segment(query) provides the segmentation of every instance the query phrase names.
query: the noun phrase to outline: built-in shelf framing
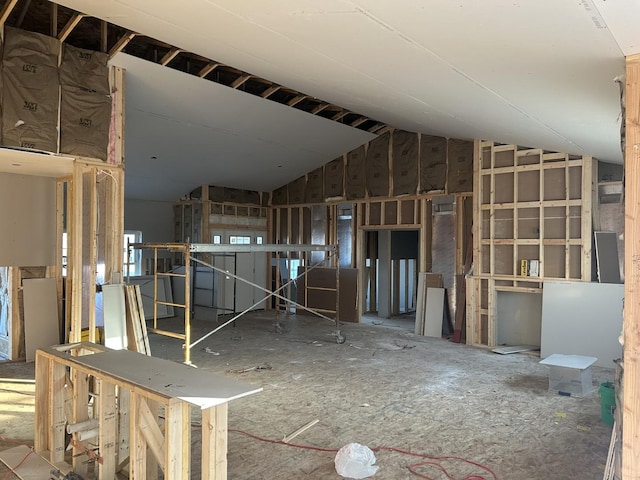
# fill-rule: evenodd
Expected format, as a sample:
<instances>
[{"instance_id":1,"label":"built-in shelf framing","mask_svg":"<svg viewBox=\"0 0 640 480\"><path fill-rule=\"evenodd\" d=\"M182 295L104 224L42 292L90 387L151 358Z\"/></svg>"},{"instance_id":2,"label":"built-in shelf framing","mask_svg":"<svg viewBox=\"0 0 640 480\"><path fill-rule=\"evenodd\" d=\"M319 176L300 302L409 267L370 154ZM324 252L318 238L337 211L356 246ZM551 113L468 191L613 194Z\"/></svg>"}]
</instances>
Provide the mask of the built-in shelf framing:
<instances>
[{"instance_id":1,"label":"built-in shelf framing","mask_svg":"<svg viewBox=\"0 0 640 480\"><path fill-rule=\"evenodd\" d=\"M544 280L558 280L591 281L593 178L594 159L590 158L476 140L474 156L474 270L468 290L467 343L490 346L496 345L495 300L497 291L515 291L540 293ZM540 262L537 276L522 275L521 264L523 260Z\"/></svg>"}]
</instances>

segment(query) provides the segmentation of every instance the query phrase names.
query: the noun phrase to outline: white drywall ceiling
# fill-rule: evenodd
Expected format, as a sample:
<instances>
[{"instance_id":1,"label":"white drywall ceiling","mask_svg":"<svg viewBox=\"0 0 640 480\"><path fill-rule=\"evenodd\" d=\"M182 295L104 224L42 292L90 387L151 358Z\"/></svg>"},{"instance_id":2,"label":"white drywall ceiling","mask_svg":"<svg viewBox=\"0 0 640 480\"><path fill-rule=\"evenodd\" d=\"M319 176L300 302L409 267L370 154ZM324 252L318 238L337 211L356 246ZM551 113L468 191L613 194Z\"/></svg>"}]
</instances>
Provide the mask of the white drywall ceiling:
<instances>
[{"instance_id":1,"label":"white drywall ceiling","mask_svg":"<svg viewBox=\"0 0 640 480\"><path fill-rule=\"evenodd\" d=\"M285 0L265 2L261 0L183 0L179 2L144 0L59 0L61 4L224 63L403 129L460 138L479 138L586 155L613 162L621 162L619 134L620 111L619 90L614 78L624 74L624 54L635 53L640 45L640 2L629 0L541 0L531 1L497 0L398 0Z\"/></svg>"},{"instance_id":2,"label":"white drywall ceiling","mask_svg":"<svg viewBox=\"0 0 640 480\"><path fill-rule=\"evenodd\" d=\"M125 148L126 197L132 199L175 201L198 186L206 184L270 192L371 139L374 135L206 80L121 53L112 58L112 64L126 68Z\"/></svg>"}]
</instances>

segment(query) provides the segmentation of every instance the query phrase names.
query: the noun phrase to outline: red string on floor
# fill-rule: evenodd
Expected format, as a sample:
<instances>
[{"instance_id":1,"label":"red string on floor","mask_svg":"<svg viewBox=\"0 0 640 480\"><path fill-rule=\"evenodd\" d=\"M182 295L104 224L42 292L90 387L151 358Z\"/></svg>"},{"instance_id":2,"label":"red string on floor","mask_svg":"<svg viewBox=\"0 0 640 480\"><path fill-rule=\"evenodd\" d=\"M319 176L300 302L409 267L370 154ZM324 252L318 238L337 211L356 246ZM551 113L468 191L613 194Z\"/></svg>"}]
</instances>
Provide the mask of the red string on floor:
<instances>
[{"instance_id":1,"label":"red string on floor","mask_svg":"<svg viewBox=\"0 0 640 480\"><path fill-rule=\"evenodd\" d=\"M386 446L380 446L371 448L373 452L388 451L421 458L428 460L409 465L408 469L414 475L427 480L435 480L435 479L415 470L423 466L430 466L438 468L449 480L488 480L491 478L498 480L498 476L493 470L486 466L476 462L457 456L433 456L392 447ZM475 474L461 479L457 479L450 474L438 461L452 461L452 460L469 464L481 469L492 476L488 477ZM283 441L264 438L241 430L233 429L228 429L229 432L241 434L262 442L286 446L303 449L313 450L326 452L337 453L338 449L288 443Z\"/></svg>"}]
</instances>

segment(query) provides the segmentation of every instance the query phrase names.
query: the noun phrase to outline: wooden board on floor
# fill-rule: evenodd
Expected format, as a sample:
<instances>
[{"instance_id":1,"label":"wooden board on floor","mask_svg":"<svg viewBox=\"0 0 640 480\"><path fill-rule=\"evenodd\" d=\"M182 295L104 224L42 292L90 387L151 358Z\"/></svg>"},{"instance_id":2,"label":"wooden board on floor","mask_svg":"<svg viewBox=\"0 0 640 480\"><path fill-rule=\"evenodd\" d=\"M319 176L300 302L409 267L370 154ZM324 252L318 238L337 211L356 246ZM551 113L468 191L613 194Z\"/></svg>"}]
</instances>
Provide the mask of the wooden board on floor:
<instances>
[{"instance_id":1,"label":"wooden board on floor","mask_svg":"<svg viewBox=\"0 0 640 480\"><path fill-rule=\"evenodd\" d=\"M41 480L51 478L51 471L55 468L48 462L35 452L25 445L20 445L0 452L0 459L19 479L26 480Z\"/></svg>"},{"instance_id":2,"label":"wooden board on floor","mask_svg":"<svg viewBox=\"0 0 640 480\"><path fill-rule=\"evenodd\" d=\"M55 278L23 279L23 289L25 332L25 349L27 361L33 361L35 357L35 350L38 348L51 346L59 343L58 328L57 282Z\"/></svg>"}]
</instances>

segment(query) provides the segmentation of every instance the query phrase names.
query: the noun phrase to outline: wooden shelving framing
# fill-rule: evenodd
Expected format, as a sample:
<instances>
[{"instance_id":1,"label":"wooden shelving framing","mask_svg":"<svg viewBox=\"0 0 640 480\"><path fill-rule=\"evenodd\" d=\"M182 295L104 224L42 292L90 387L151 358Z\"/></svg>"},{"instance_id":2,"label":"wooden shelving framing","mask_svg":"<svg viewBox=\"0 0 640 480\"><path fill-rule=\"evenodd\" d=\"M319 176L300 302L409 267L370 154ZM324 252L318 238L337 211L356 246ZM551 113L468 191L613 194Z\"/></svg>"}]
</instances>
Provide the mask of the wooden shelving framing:
<instances>
[{"instance_id":1,"label":"wooden shelving framing","mask_svg":"<svg viewBox=\"0 0 640 480\"><path fill-rule=\"evenodd\" d=\"M540 293L544 280L591 281L593 178L594 160L590 157L579 157L561 153L552 153L539 149L529 149L486 141L475 141L474 152L474 228L473 232L474 252L474 270L467 296L467 343L493 347L496 343L495 297L497 291ZM538 275L523 275L520 269L522 260L539 262Z\"/></svg>"},{"instance_id":2,"label":"wooden shelving framing","mask_svg":"<svg viewBox=\"0 0 640 480\"><path fill-rule=\"evenodd\" d=\"M161 470L163 478L170 480L198 478L191 474L191 455L196 446L191 445L191 409L196 406L201 412L201 470L200 479L227 479L227 414L229 401L263 390L236 380L218 376L188 366L126 350L113 350L91 343L73 343L36 350L36 381L34 450L58 468L67 471L70 467L84 478L111 480L128 465L128 478L156 480ZM65 432L70 432L74 452L71 466L67 462ZM89 461L95 468L95 472L89 472ZM82 441L82 433L89 439Z\"/></svg>"}]
</instances>

